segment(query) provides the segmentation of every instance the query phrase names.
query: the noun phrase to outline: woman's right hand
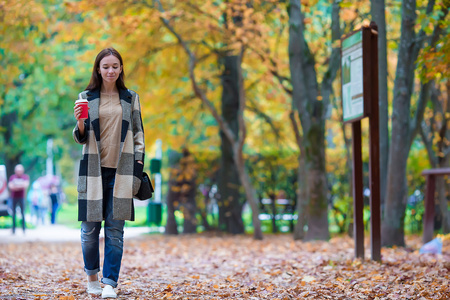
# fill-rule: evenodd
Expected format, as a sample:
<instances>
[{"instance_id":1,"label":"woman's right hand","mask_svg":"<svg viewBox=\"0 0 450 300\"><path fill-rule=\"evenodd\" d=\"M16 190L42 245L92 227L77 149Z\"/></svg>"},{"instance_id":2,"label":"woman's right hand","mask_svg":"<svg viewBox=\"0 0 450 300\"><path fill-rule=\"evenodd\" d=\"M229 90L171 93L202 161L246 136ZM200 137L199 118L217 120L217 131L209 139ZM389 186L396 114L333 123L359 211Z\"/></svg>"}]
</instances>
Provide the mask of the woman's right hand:
<instances>
[{"instance_id":1,"label":"woman's right hand","mask_svg":"<svg viewBox=\"0 0 450 300\"><path fill-rule=\"evenodd\" d=\"M74 116L77 121L78 121L82 120L80 121L86 120L84 119L80 118L82 111L82 107L78 105L75 105L74 108Z\"/></svg>"},{"instance_id":2,"label":"woman's right hand","mask_svg":"<svg viewBox=\"0 0 450 300\"><path fill-rule=\"evenodd\" d=\"M80 135L83 136L85 132L85 128L84 121L85 119L80 118L82 111L82 107L78 105L75 105L74 108L74 116L77 121L77 125Z\"/></svg>"}]
</instances>

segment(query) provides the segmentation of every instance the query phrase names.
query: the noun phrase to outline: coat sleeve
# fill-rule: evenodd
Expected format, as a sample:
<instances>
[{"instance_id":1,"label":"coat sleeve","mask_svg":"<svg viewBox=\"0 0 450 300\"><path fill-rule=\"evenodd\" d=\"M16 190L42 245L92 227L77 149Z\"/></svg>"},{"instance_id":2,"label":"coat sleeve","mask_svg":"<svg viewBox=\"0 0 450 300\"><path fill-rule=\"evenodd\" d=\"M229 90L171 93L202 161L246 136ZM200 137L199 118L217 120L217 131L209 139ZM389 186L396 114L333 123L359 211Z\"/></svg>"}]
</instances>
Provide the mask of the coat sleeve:
<instances>
[{"instance_id":1,"label":"coat sleeve","mask_svg":"<svg viewBox=\"0 0 450 300\"><path fill-rule=\"evenodd\" d=\"M81 144L86 144L88 137L88 132L89 132L88 128L88 124L86 120L84 122L85 126L85 130L84 135L81 135L77 124L73 130L73 137L76 143Z\"/></svg>"},{"instance_id":2,"label":"coat sleeve","mask_svg":"<svg viewBox=\"0 0 450 300\"><path fill-rule=\"evenodd\" d=\"M144 161L145 151L144 132L140 105L139 96L136 92L133 105L132 112L133 131L134 145L135 161L139 160Z\"/></svg>"}]
</instances>

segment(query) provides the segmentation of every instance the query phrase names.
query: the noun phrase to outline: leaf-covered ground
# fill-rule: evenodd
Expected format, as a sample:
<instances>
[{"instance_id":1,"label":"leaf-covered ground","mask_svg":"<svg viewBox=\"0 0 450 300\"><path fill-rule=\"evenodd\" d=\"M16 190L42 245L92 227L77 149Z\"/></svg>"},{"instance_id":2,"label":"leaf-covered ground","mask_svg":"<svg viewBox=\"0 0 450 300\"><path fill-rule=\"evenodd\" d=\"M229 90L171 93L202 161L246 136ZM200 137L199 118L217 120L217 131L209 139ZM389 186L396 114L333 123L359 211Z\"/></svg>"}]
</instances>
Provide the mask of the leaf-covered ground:
<instances>
[{"instance_id":1,"label":"leaf-covered ground","mask_svg":"<svg viewBox=\"0 0 450 300\"><path fill-rule=\"evenodd\" d=\"M162 236L144 236L126 240L120 280L117 290L119 299L450 299L450 247L444 243L444 255L419 255L420 238L411 238L407 240L408 248L382 249L382 264L366 260L353 260L353 241L349 238L334 238L328 242L308 242L293 241L291 236L267 236L264 241L256 241L248 236L235 236L215 237L202 235L172 237ZM85 277L82 266L81 246L76 242L54 243L37 243L0 244L0 299L100 299L100 296L89 296L85 291ZM370 252L366 244L367 256Z\"/></svg>"}]
</instances>

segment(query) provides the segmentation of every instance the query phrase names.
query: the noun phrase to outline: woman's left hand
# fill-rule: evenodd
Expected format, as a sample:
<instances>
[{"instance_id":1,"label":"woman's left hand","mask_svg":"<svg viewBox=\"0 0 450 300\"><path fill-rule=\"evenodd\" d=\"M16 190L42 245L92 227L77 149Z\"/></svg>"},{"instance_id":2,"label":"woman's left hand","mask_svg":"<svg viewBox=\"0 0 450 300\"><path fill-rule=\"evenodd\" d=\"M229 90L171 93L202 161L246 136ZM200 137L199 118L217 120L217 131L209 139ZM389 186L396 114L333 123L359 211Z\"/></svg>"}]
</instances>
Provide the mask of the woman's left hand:
<instances>
[{"instance_id":1,"label":"woman's left hand","mask_svg":"<svg viewBox=\"0 0 450 300\"><path fill-rule=\"evenodd\" d=\"M139 160L137 161L138 163L143 165L143 162Z\"/></svg>"}]
</instances>

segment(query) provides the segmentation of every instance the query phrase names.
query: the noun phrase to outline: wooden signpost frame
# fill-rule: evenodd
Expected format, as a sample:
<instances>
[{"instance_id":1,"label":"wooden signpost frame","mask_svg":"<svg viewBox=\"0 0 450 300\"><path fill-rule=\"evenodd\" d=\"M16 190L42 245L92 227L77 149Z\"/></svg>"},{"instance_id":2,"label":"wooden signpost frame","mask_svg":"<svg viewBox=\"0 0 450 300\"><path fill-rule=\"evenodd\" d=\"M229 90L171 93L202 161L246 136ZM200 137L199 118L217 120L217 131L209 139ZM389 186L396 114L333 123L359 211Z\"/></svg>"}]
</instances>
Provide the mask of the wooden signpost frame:
<instances>
[{"instance_id":1,"label":"wooden signpost frame","mask_svg":"<svg viewBox=\"0 0 450 300\"><path fill-rule=\"evenodd\" d=\"M352 150L353 162L353 185L354 225L355 257L364 258L364 233L363 210L364 206L363 197L363 175L362 152L361 119L369 116L369 132L370 136L369 145L370 148L369 153L370 213L371 230L370 234L371 248L371 259L377 261L381 261L381 217L380 194L379 123L379 106L378 77L378 48L377 44L378 34L376 30L376 25L373 21L370 27L364 27L346 36L341 39L341 46L344 40L354 34L362 31L362 46L363 102L364 110L362 116L350 120L346 120L345 123L351 123L353 140Z\"/></svg>"}]
</instances>

